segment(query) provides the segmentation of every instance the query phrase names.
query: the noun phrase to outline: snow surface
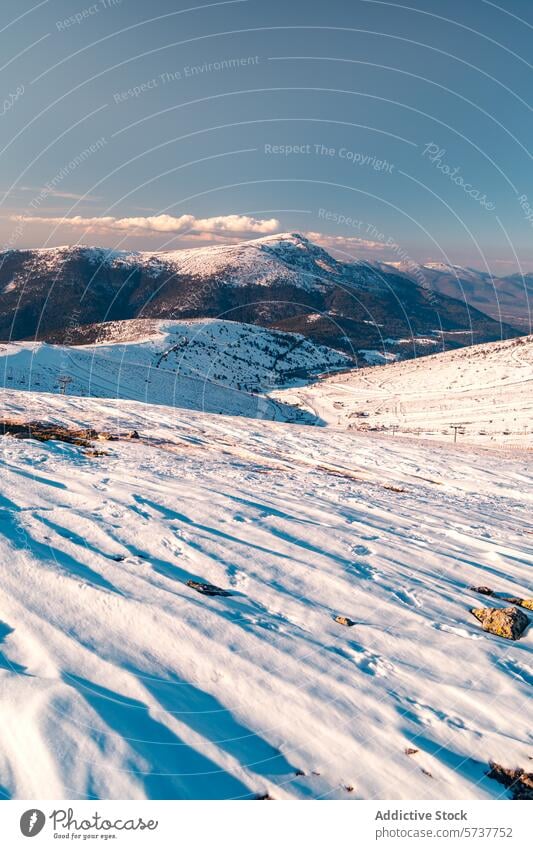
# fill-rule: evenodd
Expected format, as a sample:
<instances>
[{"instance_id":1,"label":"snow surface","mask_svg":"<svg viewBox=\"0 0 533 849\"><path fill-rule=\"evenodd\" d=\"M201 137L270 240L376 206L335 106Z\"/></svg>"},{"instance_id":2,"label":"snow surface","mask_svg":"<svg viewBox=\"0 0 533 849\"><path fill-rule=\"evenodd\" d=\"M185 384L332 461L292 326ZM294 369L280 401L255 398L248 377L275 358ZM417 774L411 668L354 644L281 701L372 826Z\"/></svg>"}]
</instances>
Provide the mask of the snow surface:
<instances>
[{"instance_id":1,"label":"snow surface","mask_svg":"<svg viewBox=\"0 0 533 849\"><path fill-rule=\"evenodd\" d=\"M312 412L325 422L346 428L393 428L401 436L419 436L448 441L455 436L451 424L464 424L464 432L457 436L463 442L529 448L533 447L532 433L533 415L533 335L502 342L495 342L370 368L362 368L327 378L315 384L274 392L273 397L288 404L297 404ZM386 352L366 352L368 362L379 362L377 355L388 356Z\"/></svg>"},{"instance_id":2,"label":"snow surface","mask_svg":"<svg viewBox=\"0 0 533 849\"><path fill-rule=\"evenodd\" d=\"M0 784L4 795L21 799L72 798L251 798L268 792L274 799L496 799L508 792L486 776L489 760L527 769L533 738L527 707L533 676L531 627L516 644L485 633L468 610L487 601L468 588L484 584L514 596L531 596L532 497L526 453L398 439L383 435L208 413L135 401L3 389L1 399L4 418L39 419L123 433L137 428L142 439L96 443L106 455L90 457L81 446L0 437ZM491 375L493 395L499 380L518 402L529 384L513 378L527 370L526 349L485 346L501 369ZM447 369L449 354L423 359L415 380L419 392L434 381L438 361ZM231 592L228 597L204 597L185 584L190 579L214 584ZM360 371L362 381L402 372L408 363ZM328 411L335 381L317 384ZM335 623L337 614L354 620L354 628Z\"/></svg>"},{"instance_id":3,"label":"snow surface","mask_svg":"<svg viewBox=\"0 0 533 849\"><path fill-rule=\"evenodd\" d=\"M528 477L525 461L473 450L459 453L349 433L208 415L134 403L5 391L2 402L7 414L120 429L137 428L145 441L107 443L109 456L89 459L80 447L2 439L1 571L2 673L0 781L8 794L21 798L104 797L230 798L268 792L276 798L494 798L503 788L483 777L489 759L520 765L531 751L531 726L524 708L532 679L531 634L513 645L483 633L468 609L480 601L467 587L484 583L517 596L529 592L533 524L523 491ZM205 598L184 585L190 578L223 586L235 594L227 598ZM357 624L348 630L332 621L335 614L349 615ZM406 746L420 749L415 756L404 755Z\"/></svg>"}]
</instances>

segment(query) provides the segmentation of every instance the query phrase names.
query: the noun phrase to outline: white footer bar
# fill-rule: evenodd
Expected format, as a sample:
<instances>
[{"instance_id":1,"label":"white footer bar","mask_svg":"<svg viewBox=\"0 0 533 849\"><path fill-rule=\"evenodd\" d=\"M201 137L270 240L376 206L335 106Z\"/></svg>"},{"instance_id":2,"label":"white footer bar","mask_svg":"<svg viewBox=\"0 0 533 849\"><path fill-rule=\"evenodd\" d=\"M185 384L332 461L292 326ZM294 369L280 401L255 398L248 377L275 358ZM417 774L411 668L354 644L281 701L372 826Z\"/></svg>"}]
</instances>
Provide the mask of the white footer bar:
<instances>
[{"instance_id":1,"label":"white footer bar","mask_svg":"<svg viewBox=\"0 0 533 849\"><path fill-rule=\"evenodd\" d=\"M212 801L45 801L41 802L5 801L0 806L1 845L7 847L85 846L148 847L184 847L192 849L211 849L221 844L232 849L315 848L340 847L358 849L369 847L453 847L508 847L528 845L531 838L532 801L419 802L355 801L286 801L262 805L248 801L234 802Z\"/></svg>"}]
</instances>

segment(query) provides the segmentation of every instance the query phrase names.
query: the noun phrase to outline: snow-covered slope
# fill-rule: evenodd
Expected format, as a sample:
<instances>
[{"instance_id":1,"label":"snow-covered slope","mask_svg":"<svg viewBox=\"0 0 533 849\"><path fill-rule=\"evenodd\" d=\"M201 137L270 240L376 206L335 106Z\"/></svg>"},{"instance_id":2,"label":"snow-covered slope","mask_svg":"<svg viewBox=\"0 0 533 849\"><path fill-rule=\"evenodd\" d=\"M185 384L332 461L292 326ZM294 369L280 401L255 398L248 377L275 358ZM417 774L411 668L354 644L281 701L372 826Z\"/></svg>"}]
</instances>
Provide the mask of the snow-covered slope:
<instances>
[{"instance_id":1,"label":"snow-covered slope","mask_svg":"<svg viewBox=\"0 0 533 849\"><path fill-rule=\"evenodd\" d=\"M270 331L256 326L218 320L169 322L145 319L86 326L71 330L77 342L90 339L93 344L70 346L39 343L18 343L0 344L0 381L7 387L45 392L65 391L69 394L102 397L126 398L208 411L275 418L283 417L282 405L256 395L294 379L348 366L351 362L344 354L314 343L300 335ZM292 414L288 408L285 413L290 418Z\"/></svg>"},{"instance_id":2,"label":"snow-covered slope","mask_svg":"<svg viewBox=\"0 0 533 849\"><path fill-rule=\"evenodd\" d=\"M480 450L431 446L364 434L216 416L145 404L2 390L1 403L5 416L49 420L123 432L137 428L140 440L105 443L106 456L89 457L81 446L0 438L0 667L0 786L15 798L242 798L269 793L272 798L329 798L490 799L508 792L486 776L489 760L527 769L532 740L526 704L531 683L532 628L515 644L485 633L468 609L481 603L469 586L486 585L515 596L531 595L532 522L525 459ZM187 585L188 580L210 582L231 592L227 597L206 597ZM335 623L337 614L354 620L353 628Z\"/></svg>"},{"instance_id":3,"label":"snow-covered slope","mask_svg":"<svg viewBox=\"0 0 533 849\"><path fill-rule=\"evenodd\" d=\"M464 432L458 432L457 440L485 444L532 446L533 400L533 336L497 343L485 344L374 368L363 368L322 380L312 385L274 393L275 397L287 403L298 403L331 424L354 429L392 428L401 435L431 437L448 441L455 436L451 424L464 424Z\"/></svg>"}]
</instances>

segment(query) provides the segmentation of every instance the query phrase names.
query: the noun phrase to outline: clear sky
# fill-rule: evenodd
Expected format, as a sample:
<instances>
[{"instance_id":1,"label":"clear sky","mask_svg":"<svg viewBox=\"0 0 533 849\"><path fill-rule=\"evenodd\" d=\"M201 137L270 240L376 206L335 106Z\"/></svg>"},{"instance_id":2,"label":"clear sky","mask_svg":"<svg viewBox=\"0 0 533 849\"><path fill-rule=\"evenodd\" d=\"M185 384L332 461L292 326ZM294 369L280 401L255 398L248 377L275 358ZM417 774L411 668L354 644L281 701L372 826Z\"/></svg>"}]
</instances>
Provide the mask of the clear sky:
<instances>
[{"instance_id":1,"label":"clear sky","mask_svg":"<svg viewBox=\"0 0 533 849\"><path fill-rule=\"evenodd\" d=\"M532 84L533 4L528 0L408 0L404 3L369 0L244 0L200 4L193 0L44 0L1 0L0 15L2 102L0 109L0 249L78 243L151 250L251 238L277 231L301 231L346 255L394 260L454 262L503 273L533 269Z\"/></svg>"}]
</instances>

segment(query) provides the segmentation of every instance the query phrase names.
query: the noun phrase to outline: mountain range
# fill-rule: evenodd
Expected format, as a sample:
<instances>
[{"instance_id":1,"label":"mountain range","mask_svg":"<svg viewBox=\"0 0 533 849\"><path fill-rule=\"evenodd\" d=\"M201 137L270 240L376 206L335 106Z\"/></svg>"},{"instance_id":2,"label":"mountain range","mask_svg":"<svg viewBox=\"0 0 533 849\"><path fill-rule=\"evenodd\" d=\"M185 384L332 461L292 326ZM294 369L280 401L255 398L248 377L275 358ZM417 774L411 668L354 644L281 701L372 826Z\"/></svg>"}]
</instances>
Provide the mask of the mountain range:
<instances>
[{"instance_id":1,"label":"mountain range","mask_svg":"<svg viewBox=\"0 0 533 849\"><path fill-rule=\"evenodd\" d=\"M422 281L434 291L462 300L466 300L470 305L499 321L509 324L524 333L532 333L533 285L533 272L517 273L502 277L494 276L490 272L446 263L432 262L417 266L407 262L400 262L392 264L379 264L380 268L386 270L392 267L402 274L418 282Z\"/></svg>"},{"instance_id":2,"label":"mountain range","mask_svg":"<svg viewBox=\"0 0 533 849\"><path fill-rule=\"evenodd\" d=\"M81 246L7 251L0 255L0 340L36 339L72 344L86 343L84 325L141 318L176 319L215 318L260 325L266 328L300 333L318 343L343 351L355 358L377 351L377 357L397 359L520 335L515 325L497 320L459 296L450 281L453 276L437 269L431 285L423 285L405 270L384 264L378 267L362 261L343 262L298 233L285 233L236 244L161 252L133 252Z\"/></svg>"}]
</instances>

